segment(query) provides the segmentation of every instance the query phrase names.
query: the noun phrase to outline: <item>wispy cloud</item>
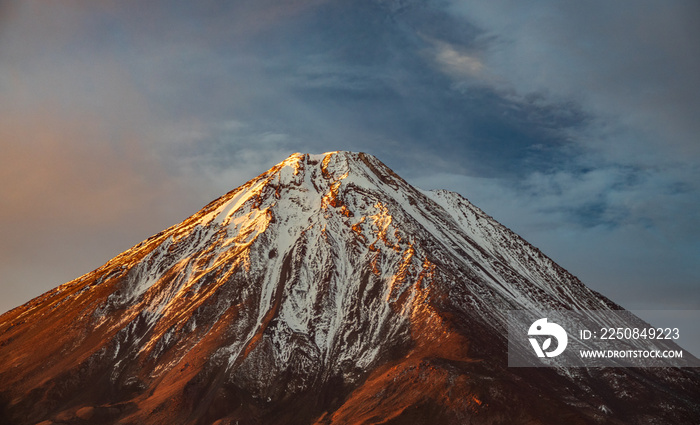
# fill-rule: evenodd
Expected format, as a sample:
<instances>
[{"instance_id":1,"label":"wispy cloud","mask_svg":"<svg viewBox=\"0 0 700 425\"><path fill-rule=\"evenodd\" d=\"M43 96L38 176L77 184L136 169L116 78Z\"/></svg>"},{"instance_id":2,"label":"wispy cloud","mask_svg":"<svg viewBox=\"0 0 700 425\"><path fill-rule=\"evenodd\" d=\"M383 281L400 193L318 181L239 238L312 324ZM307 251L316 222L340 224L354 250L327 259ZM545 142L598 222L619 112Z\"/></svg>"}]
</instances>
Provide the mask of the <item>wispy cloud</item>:
<instances>
[{"instance_id":1,"label":"wispy cloud","mask_svg":"<svg viewBox=\"0 0 700 425\"><path fill-rule=\"evenodd\" d=\"M431 40L435 50L435 58L443 71L452 76L456 77L480 79L484 78L486 69L484 63L474 53L470 54L461 50L457 47L446 42L435 40Z\"/></svg>"},{"instance_id":2,"label":"wispy cloud","mask_svg":"<svg viewBox=\"0 0 700 425\"><path fill-rule=\"evenodd\" d=\"M623 127L644 129L648 136L637 140L635 144L662 149L668 156L675 147L680 157L687 153L700 154L695 136L700 130L692 112L700 107L700 87L697 83L700 66L700 31L690 17L700 14L700 5L690 2L674 2L661 4L647 1L630 4L602 2L586 6L545 1L535 5L507 1L484 3L453 2L452 10L482 28L490 44L483 54L486 65L514 90L522 94L542 92L551 97L564 97L577 100L594 112L617 122Z\"/></svg>"}]
</instances>

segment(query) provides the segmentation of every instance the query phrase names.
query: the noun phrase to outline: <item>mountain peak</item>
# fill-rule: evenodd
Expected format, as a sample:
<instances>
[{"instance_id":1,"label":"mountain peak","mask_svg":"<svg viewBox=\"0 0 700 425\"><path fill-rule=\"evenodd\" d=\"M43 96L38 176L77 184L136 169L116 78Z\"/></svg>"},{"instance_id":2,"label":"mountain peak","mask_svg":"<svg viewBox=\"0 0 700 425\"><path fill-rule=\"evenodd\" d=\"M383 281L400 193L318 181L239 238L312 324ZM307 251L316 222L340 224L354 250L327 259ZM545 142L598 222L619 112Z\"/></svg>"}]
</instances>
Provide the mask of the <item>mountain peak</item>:
<instances>
[{"instance_id":1,"label":"mountain peak","mask_svg":"<svg viewBox=\"0 0 700 425\"><path fill-rule=\"evenodd\" d=\"M349 205L343 201L344 195L365 191L365 202L370 196L379 194L383 197L395 197L400 203L406 200L396 198L399 187L412 192L413 196L423 196L376 158L369 154L339 151L315 155L296 153L250 181L213 202L195 216L200 225L219 224L242 224L241 217L245 217L246 226L254 223L263 216L282 218L287 222L291 221L302 222L311 220L322 212L328 212L329 208L336 209L342 217L375 215L376 201L370 205L363 203ZM332 214L327 216L322 214L318 219L322 221L333 218ZM369 207L373 211L365 211Z\"/></svg>"},{"instance_id":2,"label":"mountain peak","mask_svg":"<svg viewBox=\"0 0 700 425\"><path fill-rule=\"evenodd\" d=\"M332 183L350 176L361 179L357 183L362 182L361 177L367 178L375 174L380 180L387 174L397 176L385 165L374 156L360 152L338 151L333 151L320 154L307 154L297 153L293 154L263 175L270 173L278 173L284 176L281 180L281 184L300 183L308 172L309 181L318 178L322 178Z\"/></svg>"}]
</instances>

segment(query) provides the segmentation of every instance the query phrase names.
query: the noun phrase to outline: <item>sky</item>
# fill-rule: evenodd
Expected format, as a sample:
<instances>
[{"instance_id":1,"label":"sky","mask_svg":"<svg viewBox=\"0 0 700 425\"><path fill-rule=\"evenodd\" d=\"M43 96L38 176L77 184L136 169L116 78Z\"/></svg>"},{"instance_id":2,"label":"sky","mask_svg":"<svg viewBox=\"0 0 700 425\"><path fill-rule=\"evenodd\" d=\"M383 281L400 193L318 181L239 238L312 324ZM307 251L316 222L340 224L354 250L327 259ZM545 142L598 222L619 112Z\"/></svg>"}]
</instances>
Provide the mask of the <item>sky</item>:
<instances>
[{"instance_id":1,"label":"sky","mask_svg":"<svg viewBox=\"0 0 700 425\"><path fill-rule=\"evenodd\" d=\"M126 249L193 214L211 200L244 183L295 152L362 151L373 154L418 188L455 190L533 244L588 285L629 309L700 310L700 25L700 3L693 1L559 1L357 0L111 1L0 1L0 313L13 308L46 291L94 269Z\"/></svg>"}]
</instances>

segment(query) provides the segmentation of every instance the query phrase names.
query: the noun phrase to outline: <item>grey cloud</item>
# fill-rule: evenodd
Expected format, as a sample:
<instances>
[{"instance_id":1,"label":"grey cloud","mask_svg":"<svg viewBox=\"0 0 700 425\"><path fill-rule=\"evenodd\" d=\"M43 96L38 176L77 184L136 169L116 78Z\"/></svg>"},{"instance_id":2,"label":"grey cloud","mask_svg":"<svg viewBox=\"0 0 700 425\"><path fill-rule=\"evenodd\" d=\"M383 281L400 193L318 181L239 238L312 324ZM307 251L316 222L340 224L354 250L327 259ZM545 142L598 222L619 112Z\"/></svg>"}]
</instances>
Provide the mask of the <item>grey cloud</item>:
<instances>
[{"instance_id":1,"label":"grey cloud","mask_svg":"<svg viewBox=\"0 0 700 425\"><path fill-rule=\"evenodd\" d=\"M454 2L453 9L479 25L492 38L487 51L486 65L506 83L523 94L541 91L550 95L576 98L594 111L628 126L642 128L653 136L637 141L637 146L643 143L668 151L669 144L694 155L699 154L695 136L700 129L692 111L700 109L700 29L694 23L694 17L700 16L700 8L696 2L603 2L585 3L540 2L535 4L505 1L484 3Z\"/></svg>"},{"instance_id":2,"label":"grey cloud","mask_svg":"<svg viewBox=\"0 0 700 425\"><path fill-rule=\"evenodd\" d=\"M75 258L67 255L53 262L48 255L73 234L74 245L98 248L105 240L101 258L109 258L117 248L147 237L295 152L320 152L339 149L370 151L420 187L446 187L458 191L536 244L538 240L567 267L582 271L593 282L609 282L611 295L642 275L669 274L678 301L696 277L697 268L689 253L697 236L697 163L695 114L698 104L696 27L690 21L692 3L673 3L659 10L655 3L597 3L596 13L559 3L478 3L418 1L245 1L229 2L63 2L41 7L31 1L4 14L0 44L0 91L5 161L48 163L52 151L59 161L34 176L36 184L56 188L31 194L29 181L17 187L21 196L7 210L27 234L38 237L20 211L39 211L39 193L60 204L60 193L78 187L54 217L57 231L41 253L43 263L55 265ZM26 154L6 147L36 139L45 154ZM15 263L27 265L31 246L21 241ZM5 263L3 270L20 282L23 274ZM27 281L49 277L48 267ZM640 284L660 292L648 276ZM665 261L655 268L653 257ZM586 271L585 263L600 262Z\"/></svg>"}]
</instances>

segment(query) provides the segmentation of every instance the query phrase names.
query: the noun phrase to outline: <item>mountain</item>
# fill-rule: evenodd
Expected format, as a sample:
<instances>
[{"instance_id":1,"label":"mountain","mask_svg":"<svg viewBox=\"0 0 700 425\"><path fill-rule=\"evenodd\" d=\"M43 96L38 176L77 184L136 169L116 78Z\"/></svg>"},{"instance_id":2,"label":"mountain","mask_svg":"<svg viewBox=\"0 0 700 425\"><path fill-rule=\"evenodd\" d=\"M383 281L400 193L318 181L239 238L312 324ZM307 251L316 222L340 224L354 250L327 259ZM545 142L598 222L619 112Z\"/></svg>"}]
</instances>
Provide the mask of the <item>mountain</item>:
<instances>
[{"instance_id":1,"label":"mountain","mask_svg":"<svg viewBox=\"0 0 700 425\"><path fill-rule=\"evenodd\" d=\"M13 424L558 424L697 424L700 417L700 374L693 369L583 368L508 368L505 311L516 309L563 310L612 310L621 308L586 286L539 251L459 195L445 191L422 191L411 186L376 158L362 153L333 152L320 155L296 154L211 203L190 218L142 242L93 271L0 316L0 419Z\"/></svg>"}]
</instances>

